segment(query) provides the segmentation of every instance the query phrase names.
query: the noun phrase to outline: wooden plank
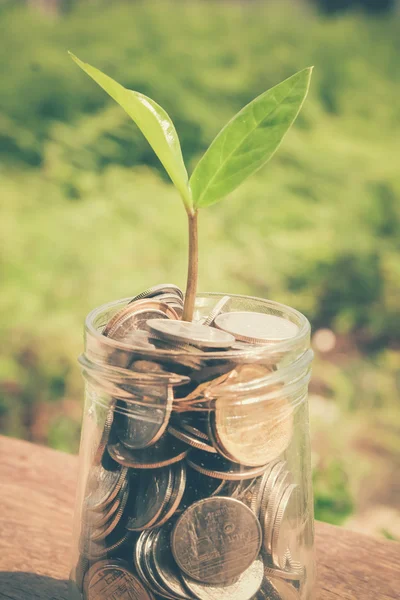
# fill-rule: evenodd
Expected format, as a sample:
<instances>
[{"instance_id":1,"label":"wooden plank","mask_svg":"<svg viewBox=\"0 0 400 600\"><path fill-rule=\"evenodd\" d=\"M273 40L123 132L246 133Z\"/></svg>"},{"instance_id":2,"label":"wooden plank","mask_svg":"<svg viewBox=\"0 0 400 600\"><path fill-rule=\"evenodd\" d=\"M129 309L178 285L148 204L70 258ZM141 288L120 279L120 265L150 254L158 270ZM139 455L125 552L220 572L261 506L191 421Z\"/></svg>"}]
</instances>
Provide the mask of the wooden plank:
<instances>
[{"instance_id":1,"label":"wooden plank","mask_svg":"<svg viewBox=\"0 0 400 600\"><path fill-rule=\"evenodd\" d=\"M72 519L77 471L77 458L59 452L0 436L0 600L67 600L67 580L70 567ZM392 600L399 598L400 582L400 544L382 541L317 522L316 529L318 572L317 600Z\"/></svg>"}]
</instances>

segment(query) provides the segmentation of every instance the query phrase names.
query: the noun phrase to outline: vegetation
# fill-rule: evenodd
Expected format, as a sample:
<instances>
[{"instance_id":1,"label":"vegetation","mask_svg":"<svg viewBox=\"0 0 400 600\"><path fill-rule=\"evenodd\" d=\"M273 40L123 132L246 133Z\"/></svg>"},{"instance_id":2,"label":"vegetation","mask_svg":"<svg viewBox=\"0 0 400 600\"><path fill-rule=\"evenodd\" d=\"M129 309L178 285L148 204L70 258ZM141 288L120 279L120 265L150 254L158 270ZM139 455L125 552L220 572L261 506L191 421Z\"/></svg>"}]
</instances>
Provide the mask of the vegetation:
<instances>
[{"instance_id":1,"label":"vegetation","mask_svg":"<svg viewBox=\"0 0 400 600\"><path fill-rule=\"evenodd\" d=\"M158 280L184 284L186 256L185 216L173 190L146 140L118 107L73 65L66 53L69 48L129 88L139 90L166 108L178 131L184 156L190 172L222 126L247 102L305 65L315 64L313 87L305 107L274 160L231 195L229 203L219 203L203 212L200 227L200 288L265 296L293 305L308 315L315 330L325 326L336 332L336 349L317 353L311 399L313 425L317 517L341 523L353 509L357 515L372 505L394 505L393 481L398 477L400 421L396 404L398 392L400 321L398 302L400 295L400 177L397 162L400 123L398 58L400 47L399 19L348 14L328 20L301 3L156 3L77 3L71 12L56 19L6 3L0 4L0 71L0 174L3 189L0 198L1 275L0 314L0 428L5 433L76 451L79 437L82 385L75 357L82 351L81 326L88 309L114 298L129 296Z\"/></svg>"}]
</instances>

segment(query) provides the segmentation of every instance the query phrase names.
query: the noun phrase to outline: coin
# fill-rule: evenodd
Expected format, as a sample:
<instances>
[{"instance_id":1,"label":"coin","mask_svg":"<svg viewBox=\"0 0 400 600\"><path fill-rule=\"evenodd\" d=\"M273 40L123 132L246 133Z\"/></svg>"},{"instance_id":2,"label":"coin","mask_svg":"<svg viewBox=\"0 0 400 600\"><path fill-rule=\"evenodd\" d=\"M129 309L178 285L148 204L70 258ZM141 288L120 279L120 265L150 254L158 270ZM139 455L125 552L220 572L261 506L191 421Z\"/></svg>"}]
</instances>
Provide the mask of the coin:
<instances>
[{"instance_id":1,"label":"coin","mask_svg":"<svg viewBox=\"0 0 400 600\"><path fill-rule=\"evenodd\" d=\"M99 443L96 451L94 456L93 463L97 465L101 464L102 458L108 442L114 418L114 402L107 413L104 425Z\"/></svg>"},{"instance_id":2,"label":"coin","mask_svg":"<svg viewBox=\"0 0 400 600\"><path fill-rule=\"evenodd\" d=\"M242 341L254 344L266 344L286 340L295 337L298 331L298 326L287 319L270 314L259 313L255 312L240 311L221 314L216 317L214 323L216 327L233 335L238 341Z\"/></svg>"},{"instance_id":3,"label":"coin","mask_svg":"<svg viewBox=\"0 0 400 600\"><path fill-rule=\"evenodd\" d=\"M233 579L240 576L254 561L257 557L261 546L262 533L260 524L251 510L238 500L227 497L214 497L204 499L190 506L178 519L172 532L171 543L173 555L180 569L192 578L203 583L222 585L231 583Z\"/></svg>"},{"instance_id":4,"label":"coin","mask_svg":"<svg viewBox=\"0 0 400 600\"><path fill-rule=\"evenodd\" d=\"M265 488L272 469L276 463L271 463L267 468L263 475L257 479L256 483L253 490L252 497L250 503L250 509L254 512L258 518L260 514L262 500Z\"/></svg>"},{"instance_id":5,"label":"coin","mask_svg":"<svg viewBox=\"0 0 400 600\"><path fill-rule=\"evenodd\" d=\"M141 533L134 546L133 556L133 560L135 568L142 582L148 587L156 594L158 594L158 590L154 590L152 587L151 581L148 580L148 576L145 569L144 560L144 544L148 536L151 533L150 530L146 530Z\"/></svg>"},{"instance_id":6,"label":"coin","mask_svg":"<svg viewBox=\"0 0 400 600\"><path fill-rule=\"evenodd\" d=\"M172 466L173 474L173 486L171 495L165 508L162 514L157 521L155 525L159 527L165 523L174 515L182 501L186 485L186 467L183 461Z\"/></svg>"},{"instance_id":7,"label":"coin","mask_svg":"<svg viewBox=\"0 0 400 600\"><path fill-rule=\"evenodd\" d=\"M187 459L187 464L197 471L203 474L214 478L235 481L246 479L252 479L262 474L266 468L265 466L257 467L246 467L233 463L218 455L206 454L199 451L195 450L191 451Z\"/></svg>"},{"instance_id":8,"label":"coin","mask_svg":"<svg viewBox=\"0 0 400 600\"><path fill-rule=\"evenodd\" d=\"M90 510L98 511L102 511L107 505L113 501L119 492L125 481L128 473L128 469L119 467L112 470L106 470L100 465L92 468L89 474L87 485L87 494L85 498L85 507Z\"/></svg>"},{"instance_id":9,"label":"coin","mask_svg":"<svg viewBox=\"0 0 400 600\"><path fill-rule=\"evenodd\" d=\"M149 288L134 297L129 303L132 303L138 300L146 298L150 298L162 294L173 294L179 297L183 300L183 293L181 289L177 286L173 284L168 283L166 284L160 284Z\"/></svg>"},{"instance_id":10,"label":"coin","mask_svg":"<svg viewBox=\"0 0 400 600\"><path fill-rule=\"evenodd\" d=\"M215 496L224 492L228 482L226 480L222 480L206 476L192 469L187 469L187 475L186 488L179 507L180 512L187 509L190 505L198 501L207 497ZM223 495L231 495L229 492Z\"/></svg>"},{"instance_id":11,"label":"coin","mask_svg":"<svg viewBox=\"0 0 400 600\"><path fill-rule=\"evenodd\" d=\"M81 535L79 542L79 548L82 555L92 561L99 560L107 557L113 555L116 551L120 551L124 547L132 540L132 533L126 531L124 523L120 523L112 533L104 540L96 542L92 541L87 537Z\"/></svg>"},{"instance_id":12,"label":"coin","mask_svg":"<svg viewBox=\"0 0 400 600\"><path fill-rule=\"evenodd\" d=\"M269 576L264 579L263 588L264 593L269 594L265 596L261 596L261 598L265 598L269 600L300 600L301 597L299 592L293 585L286 581L280 578L273 578Z\"/></svg>"},{"instance_id":13,"label":"coin","mask_svg":"<svg viewBox=\"0 0 400 600\"><path fill-rule=\"evenodd\" d=\"M304 573L304 570L300 571L295 571L283 570L276 568L269 567L265 566L264 569L265 576L268 578L281 578L283 579L297 581L301 579Z\"/></svg>"},{"instance_id":14,"label":"coin","mask_svg":"<svg viewBox=\"0 0 400 600\"><path fill-rule=\"evenodd\" d=\"M207 326L211 326L217 316L219 315L230 299L230 296L225 296L219 300L209 314L204 320L203 324Z\"/></svg>"},{"instance_id":15,"label":"coin","mask_svg":"<svg viewBox=\"0 0 400 600\"><path fill-rule=\"evenodd\" d=\"M153 332L167 340L179 343L187 343L203 349L208 349L219 348L217 349L228 348L235 343L235 338L230 334L196 323L184 321L173 321L154 318L150 318L147 322L147 327Z\"/></svg>"},{"instance_id":16,"label":"coin","mask_svg":"<svg viewBox=\"0 0 400 600\"><path fill-rule=\"evenodd\" d=\"M194 415L184 414L177 416L177 424L181 430L184 430L198 438L208 441L209 439L207 432L206 434L207 420L205 420L209 418L198 413L194 413Z\"/></svg>"},{"instance_id":17,"label":"coin","mask_svg":"<svg viewBox=\"0 0 400 600\"><path fill-rule=\"evenodd\" d=\"M120 560L105 560L93 565L86 575L84 582L84 591L86 600L101 600L114 597L120 600L154 600L153 596L133 574L130 570L128 563Z\"/></svg>"},{"instance_id":18,"label":"coin","mask_svg":"<svg viewBox=\"0 0 400 600\"><path fill-rule=\"evenodd\" d=\"M129 494L129 488L126 488L120 502L120 505L110 521L104 524L101 528L93 530L90 536L92 541L97 542L103 540L112 533L117 526L120 521L122 517L128 500Z\"/></svg>"},{"instance_id":19,"label":"coin","mask_svg":"<svg viewBox=\"0 0 400 600\"><path fill-rule=\"evenodd\" d=\"M154 536L151 551L151 561L159 579L164 588L170 593L178 597L185 599L190 600L191 596L189 596L178 574L178 568L173 558L171 548L171 532L174 524L170 522L154 532Z\"/></svg>"},{"instance_id":20,"label":"coin","mask_svg":"<svg viewBox=\"0 0 400 600\"><path fill-rule=\"evenodd\" d=\"M158 574L151 559L152 548L154 539L154 533L152 530L145 539L143 546L142 567L146 575L147 580L151 583L151 588L155 590L164 597L173 600L175 597L170 594L167 589L165 589L162 583L158 578Z\"/></svg>"},{"instance_id":21,"label":"coin","mask_svg":"<svg viewBox=\"0 0 400 600\"><path fill-rule=\"evenodd\" d=\"M156 318L160 320L178 319L178 315L169 305L153 300L143 299L127 305L111 318L103 330L103 335L117 341L124 342L127 337L134 331L139 330L146 329L146 324L149 319Z\"/></svg>"},{"instance_id":22,"label":"coin","mask_svg":"<svg viewBox=\"0 0 400 600\"><path fill-rule=\"evenodd\" d=\"M118 463L124 466L136 469L155 469L169 465L183 460L188 453L189 447L183 443L169 435L164 437L151 447L140 450L133 451L128 449L122 443L109 444L108 450L112 458Z\"/></svg>"},{"instance_id":23,"label":"coin","mask_svg":"<svg viewBox=\"0 0 400 600\"><path fill-rule=\"evenodd\" d=\"M114 500L108 505L104 508L102 512L97 512L89 509L83 511L82 520L87 526L92 527L97 529L102 527L108 522L109 522L120 506L123 495L129 487L129 479L126 479L121 489Z\"/></svg>"},{"instance_id":24,"label":"coin","mask_svg":"<svg viewBox=\"0 0 400 600\"><path fill-rule=\"evenodd\" d=\"M269 471L269 475L264 485L264 489L262 494L260 508L260 522L263 523L265 522L265 516L267 511L271 493L279 476L285 470L286 463L281 461L273 464L272 468L267 471Z\"/></svg>"},{"instance_id":25,"label":"coin","mask_svg":"<svg viewBox=\"0 0 400 600\"><path fill-rule=\"evenodd\" d=\"M262 560L258 558L248 567L246 571L242 573L236 581L224 587L201 583L190 578L183 573L182 576L185 583L188 588L193 595L200 600L251 600L260 588L264 577L263 564Z\"/></svg>"},{"instance_id":26,"label":"coin","mask_svg":"<svg viewBox=\"0 0 400 600\"><path fill-rule=\"evenodd\" d=\"M272 550L272 557L275 564L282 569L286 568L288 550L289 551L292 562L296 563L296 556L299 545L298 537L296 534L301 504L300 488L295 483L286 488L280 500L273 525L271 546Z\"/></svg>"},{"instance_id":27,"label":"coin","mask_svg":"<svg viewBox=\"0 0 400 600\"><path fill-rule=\"evenodd\" d=\"M233 403L227 398L217 399L214 412L210 412L210 424L217 441L225 456L238 463L248 466L257 466L269 463L279 457L287 448L292 437L293 427L293 415L291 406L287 399L283 397L261 402L244 400L242 403L238 402Z\"/></svg>"},{"instance_id":28,"label":"coin","mask_svg":"<svg viewBox=\"0 0 400 600\"><path fill-rule=\"evenodd\" d=\"M80 554L74 573L74 578L77 586L80 592L84 591L83 590L83 584L84 578L88 570L89 570L90 562L86 557Z\"/></svg>"},{"instance_id":29,"label":"coin","mask_svg":"<svg viewBox=\"0 0 400 600\"><path fill-rule=\"evenodd\" d=\"M155 444L163 435L168 425L173 403L173 394L171 385L166 388L162 385L160 388L155 387L152 391L153 395L159 389L159 397L155 398L143 395L141 397L140 404L132 402L126 403L124 412L116 415L115 424L117 435L122 444L128 448L134 450L138 450L146 448Z\"/></svg>"},{"instance_id":30,"label":"coin","mask_svg":"<svg viewBox=\"0 0 400 600\"><path fill-rule=\"evenodd\" d=\"M170 425L168 428L168 431L171 435L195 448L208 452L212 453L216 453L218 451L214 447L204 441L204 440L193 435L188 432L181 431L178 429Z\"/></svg>"},{"instance_id":31,"label":"coin","mask_svg":"<svg viewBox=\"0 0 400 600\"><path fill-rule=\"evenodd\" d=\"M135 495L132 508L130 506L128 522L126 526L129 531L140 531L151 526L155 523L162 512L170 497L172 492L173 474L171 466L164 469L155 469L148 471L141 471L138 475L135 491Z\"/></svg>"},{"instance_id":32,"label":"coin","mask_svg":"<svg viewBox=\"0 0 400 600\"><path fill-rule=\"evenodd\" d=\"M264 520L262 523L264 530L264 536L263 540L264 548L270 555L272 551L272 544L273 528L278 509L283 495L288 486L291 482L291 477L289 471L283 471L278 477L269 497L267 509L265 513Z\"/></svg>"}]
</instances>

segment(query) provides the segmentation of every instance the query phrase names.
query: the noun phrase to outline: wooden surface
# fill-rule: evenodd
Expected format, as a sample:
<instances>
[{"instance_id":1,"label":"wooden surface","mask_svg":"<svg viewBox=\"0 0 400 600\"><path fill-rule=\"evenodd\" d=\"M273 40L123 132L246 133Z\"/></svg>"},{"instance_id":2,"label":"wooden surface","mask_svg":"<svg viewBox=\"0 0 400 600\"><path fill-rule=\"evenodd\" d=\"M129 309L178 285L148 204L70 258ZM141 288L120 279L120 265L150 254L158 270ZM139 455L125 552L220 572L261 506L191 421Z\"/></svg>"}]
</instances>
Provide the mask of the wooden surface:
<instances>
[{"instance_id":1,"label":"wooden surface","mask_svg":"<svg viewBox=\"0 0 400 600\"><path fill-rule=\"evenodd\" d=\"M70 565L71 531L78 458L48 449L0 436L0 600L65 600L67 596L67 581ZM400 543L380 541L318 522L316 529L318 575L317 600L392 600L400 598Z\"/></svg>"}]
</instances>

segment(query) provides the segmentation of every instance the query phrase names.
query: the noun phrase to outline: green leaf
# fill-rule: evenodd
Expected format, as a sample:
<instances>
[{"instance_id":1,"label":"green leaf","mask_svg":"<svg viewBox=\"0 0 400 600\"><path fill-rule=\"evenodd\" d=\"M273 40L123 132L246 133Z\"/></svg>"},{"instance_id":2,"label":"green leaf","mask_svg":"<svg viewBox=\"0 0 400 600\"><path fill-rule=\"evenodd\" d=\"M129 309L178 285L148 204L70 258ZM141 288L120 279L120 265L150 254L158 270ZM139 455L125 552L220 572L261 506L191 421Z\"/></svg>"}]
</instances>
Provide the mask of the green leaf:
<instances>
[{"instance_id":1,"label":"green leaf","mask_svg":"<svg viewBox=\"0 0 400 600\"><path fill-rule=\"evenodd\" d=\"M138 92L127 89L95 67L83 62L74 55L69 53L75 62L126 111L142 132L152 147L176 187L181 195L187 211L193 213L193 207L186 168L183 159L178 135L171 119L164 109L151 99Z\"/></svg>"},{"instance_id":2,"label":"green leaf","mask_svg":"<svg viewBox=\"0 0 400 600\"><path fill-rule=\"evenodd\" d=\"M299 112L308 92L312 68L307 68L297 73L259 96L242 109L220 132L198 164L190 179L193 201L195 209L213 204L235 189L250 175L265 164L274 154Z\"/></svg>"}]
</instances>

